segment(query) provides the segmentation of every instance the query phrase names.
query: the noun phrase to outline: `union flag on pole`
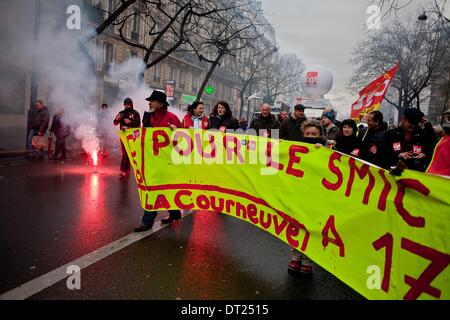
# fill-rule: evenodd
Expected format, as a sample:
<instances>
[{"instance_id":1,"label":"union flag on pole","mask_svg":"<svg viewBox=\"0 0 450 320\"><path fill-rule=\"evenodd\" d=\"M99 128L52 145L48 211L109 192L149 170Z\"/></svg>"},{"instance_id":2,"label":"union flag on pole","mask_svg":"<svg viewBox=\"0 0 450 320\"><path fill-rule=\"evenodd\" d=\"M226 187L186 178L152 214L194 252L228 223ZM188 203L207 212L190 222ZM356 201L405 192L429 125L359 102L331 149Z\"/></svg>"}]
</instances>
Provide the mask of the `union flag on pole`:
<instances>
[{"instance_id":1,"label":"union flag on pole","mask_svg":"<svg viewBox=\"0 0 450 320\"><path fill-rule=\"evenodd\" d=\"M398 69L399 65L398 63L397 65L373 81L367 86L359 92L359 97L357 101L351 106L351 118L356 120L360 120L367 114L371 112L379 109L386 92L390 83L394 77Z\"/></svg>"}]
</instances>

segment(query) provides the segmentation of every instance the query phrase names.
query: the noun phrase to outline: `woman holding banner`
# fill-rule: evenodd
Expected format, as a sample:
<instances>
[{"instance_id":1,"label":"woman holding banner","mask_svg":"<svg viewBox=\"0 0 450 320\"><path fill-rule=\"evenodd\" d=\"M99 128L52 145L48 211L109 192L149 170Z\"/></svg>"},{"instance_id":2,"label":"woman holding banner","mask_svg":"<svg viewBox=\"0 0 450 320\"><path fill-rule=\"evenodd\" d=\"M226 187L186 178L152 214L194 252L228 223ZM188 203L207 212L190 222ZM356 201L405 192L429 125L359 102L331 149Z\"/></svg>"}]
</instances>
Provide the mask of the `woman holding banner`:
<instances>
[{"instance_id":1,"label":"woman holding banner","mask_svg":"<svg viewBox=\"0 0 450 320\"><path fill-rule=\"evenodd\" d=\"M209 122L207 118L204 114L204 106L203 102L199 101L195 101L192 105L189 105L187 110L188 112L185 116L183 120L183 127L186 128L190 128L207 130L209 127Z\"/></svg>"},{"instance_id":2,"label":"woman holding banner","mask_svg":"<svg viewBox=\"0 0 450 320\"><path fill-rule=\"evenodd\" d=\"M361 149L359 141L357 137L357 127L356 122L352 119L346 119L341 123L340 134L336 142L336 150L343 153L356 157L360 157Z\"/></svg>"},{"instance_id":3,"label":"woman holding banner","mask_svg":"<svg viewBox=\"0 0 450 320\"><path fill-rule=\"evenodd\" d=\"M308 120L303 122L301 128L302 133L302 137L301 141L306 143L313 144L315 148L319 148L326 145L327 141L324 134L324 129L319 121L315 120ZM308 275L312 273L312 262L307 256L296 249L292 248L291 255L291 260L288 265L288 272L295 274L300 273Z\"/></svg>"},{"instance_id":4,"label":"woman holding banner","mask_svg":"<svg viewBox=\"0 0 450 320\"><path fill-rule=\"evenodd\" d=\"M216 129L224 133L227 129L236 130L239 128L239 122L232 114L231 108L227 102L223 101L217 103L213 110L213 112L209 119L210 129Z\"/></svg>"}]
</instances>

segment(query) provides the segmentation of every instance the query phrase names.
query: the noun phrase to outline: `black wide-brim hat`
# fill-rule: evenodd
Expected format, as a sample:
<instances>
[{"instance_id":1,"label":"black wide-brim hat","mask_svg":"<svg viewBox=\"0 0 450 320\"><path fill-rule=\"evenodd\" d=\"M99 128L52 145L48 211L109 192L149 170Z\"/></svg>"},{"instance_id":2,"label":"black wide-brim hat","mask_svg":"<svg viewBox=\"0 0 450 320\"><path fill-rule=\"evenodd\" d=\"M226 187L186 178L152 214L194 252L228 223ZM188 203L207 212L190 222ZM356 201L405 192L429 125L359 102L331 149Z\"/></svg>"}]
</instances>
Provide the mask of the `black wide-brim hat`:
<instances>
[{"instance_id":1,"label":"black wide-brim hat","mask_svg":"<svg viewBox=\"0 0 450 320\"><path fill-rule=\"evenodd\" d=\"M166 107L170 105L169 104L167 101L167 97L166 94L160 91L154 90L156 91L153 91L150 97L146 98L147 101L158 101L164 104Z\"/></svg>"}]
</instances>

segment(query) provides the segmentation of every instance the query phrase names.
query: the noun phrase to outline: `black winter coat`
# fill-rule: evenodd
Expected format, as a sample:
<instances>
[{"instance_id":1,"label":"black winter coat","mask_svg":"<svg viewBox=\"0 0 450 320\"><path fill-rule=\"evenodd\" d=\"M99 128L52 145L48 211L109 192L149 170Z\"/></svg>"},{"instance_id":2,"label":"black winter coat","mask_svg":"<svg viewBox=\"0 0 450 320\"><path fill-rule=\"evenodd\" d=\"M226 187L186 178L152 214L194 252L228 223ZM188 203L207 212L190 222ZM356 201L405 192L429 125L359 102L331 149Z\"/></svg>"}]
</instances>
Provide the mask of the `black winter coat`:
<instances>
[{"instance_id":1,"label":"black winter coat","mask_svg":"<svg viewBox=\"0 0 450 320\"><path fill-rule=\"evenodd\" d=\"M29 119L30 123L30 127L34 130L36 130L41 133L45 134L47 130L49 125L50 115L48 110L45 106L39 111L34 108L30 111L30 115Z\"/></svg>"},{"instance_id":2,"label":"black winter coat","mask_svg":"<svg viewBox=\"0 0 450 320\"><path fill-rule=\"evenodd\" d=\"M211 115L209 119L209 128L212 129L216 129L222 131L226 130L227 129L237 130L239 127L239 121L235 118L233 116L223 117L219 118L213 115Z\"/></svg>"},{"instance_id":3,"label":"black winter coat","mask_svg":"<svg viewBox=\"0 0 450 320\"><path fill-rule=\"evenodd\" d=\"M128 109L125 109L119 112L119 113L122 117L119 121L113 120L114 125L119 125L120 123L120 129L127 128L136 128L140 127L141 123L140 115L138 111L137 111L132 108ZM131 121L130 125L125 123L125 119L131 120Z\"/></svg>"},{"instance_id":4,"label":"black winter coat","mask_svg":"<svg viewBox=\"0 0 450 320\"><path fill-rule=\"evenodd\" d=\"M343 153L359 158L361 153L361 149L360 142L356 136L352 136L348 137L342 135L337 138L336 143L336 150Z\"/></svg>"},{"instance_id":5,"label":"black winter coat","mask_svg":"<svg viewBox=\"0 0 450 320\"><path fill-rule=\"evenodd\" d=\"M254 118L251 122L249 129L253 129L256 130L256 131L259 136L259 130L267 130L268 136L268 137L272 137L271 130L274 129L279 129L280 125L278 121L274 115L271 115L267 117L264 117L260 114Z\"/></svg>"},{"instance_id":6,"label":"black winter coat","mask_svg":"<svg viewBox=\"0 0 450 320\"><path fill-rule=\"evenodd\" d=\"M284 120L280 127L280 139L292 141L301 141L302 136L301 129L301 124L306 120L305 116L299 119L295 119L291 114L287 119Z\"/></svg>"},{"instance_id":7,"label":"black winter coat","mask_svg":"<svg viewBox=\"0 0 450 320\"><path fill-rule=\"evenodd\" d=\"M361 131L358 137L360 144L361 149L360 158L366 161L381 167L385 167L384 154L384 144L383 146L385 132L382 128L376 130L365 128L361 130Z\"/></svg>"},{"instance_id":8,"label":"black winter coat","mask_svg":"<svg viewBox=\"0 0 450 320\"><path fill-rule=\"evenodd\" d=\"M413 132L410 140L406 141L406 135L405 130L401 127L396 128L386 132L384 141L385 159L385 168L387 169L398 164L399 160L402 160L406 165L408 169L424 172L429 164L431 160L436 142L435 143L434 138L425 132L419 127ZM398 154L405 152L410 152L417 153L424 153L427 157L420 159L416 159L412 158L408 159L400 159Z\"/></svg>"},{"instance_id":9,"label":"black winter coat","mask_svg":"<svg viewBox=\"0 0 450 320\"><path fill-rule=\"evenodd\" d=\"M55 134L55 136L59 139L63 139L70 135L70 126L64 123L59 115L54 115L52 122L52 125L49 131Z\"/></svg>"}]
</instances>

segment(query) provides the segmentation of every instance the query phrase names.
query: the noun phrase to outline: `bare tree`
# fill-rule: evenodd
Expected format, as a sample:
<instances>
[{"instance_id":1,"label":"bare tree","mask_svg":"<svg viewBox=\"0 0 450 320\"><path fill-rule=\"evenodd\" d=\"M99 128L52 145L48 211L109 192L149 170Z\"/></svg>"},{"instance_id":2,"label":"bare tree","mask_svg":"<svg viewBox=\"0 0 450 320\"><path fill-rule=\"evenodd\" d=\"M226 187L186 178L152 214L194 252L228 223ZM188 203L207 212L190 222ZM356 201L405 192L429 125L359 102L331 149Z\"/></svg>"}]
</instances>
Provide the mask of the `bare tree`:
<instances>
[{"instance_id":1,"label":"bare tree","mask_svg":"<svg viewBox=\"0 0 450 320\"><path fill-rule=\"evenodd\" d=\"M381 18L383 20L388 18L393 14L396 18L399 11L413 4L413 0L371 0L370 3L375 5L380 8ZM422 14L419 19L424 20L428 19L425 14L428 13L433 13L437 14L439 18L445 21L450 22L449 17L445 16L444 8L446 8L448 0L433 0L430 9L426 10Z\"/></svg>"},{"instance_id":2,"label":"bare tree","mask_svg":"<svg viewBox=\"0 0 450 320\"><path fill-rule=\"evenodd\" d=\"M262 89L266 92L266 96L271 100L266 102L274 104L279 96L293 94L300 91L300 76L304 70L305 67L301 60L294 54L278 54L280 55L275 55L270 64L264 70L262 80Z\"/></svg>"},{"instance_id":3,"label":"bare tree","mask_svg":"<svg viewBox=\"0 0 450 320\"><path fill-rule=\"evenodd\" d=\"M402 116L404 108L413 106L420 109L424 91L430 85L430 81L440 62L450 48L449 42L445 40L448 32L442 19L435 18L434 20L422 21L412 21L405 23L397 19L377 32L370 33L367 40L361 42L353 52L353 57L351 61L355 68L348 87L356 91L360 89L398 62L400 66L396 76L391 84L396 90L398 94L398 101L391 101L385 98L390 104L396 107L399 112L399 120Z\"/></svg>"},{"instance_id":4,"label":"bare tree","mask_svg":"<svg viewBox=\"0 0 450 320\"><path fill-rule=\"evenodd\" d=\"M216 13L216 15L208 17L206 23L200 24L201 28L197 34L193 41L189 41L190 47L200 60L210 63L210 67L201 85L196 98L200 100L209 80L218 66L220 66L225 57L230 56L235 59L237 54L243 50L250 47L265 35L261 29L262 25L256 21L260 13L253 8L254 0L242 1L239 0L234 3L234 6ZM222 2L231 2L229 0Z\"/></svg>"},{"instance_id":5,"label":"bare tree","mask_svg":"<svg viewBox=\"0 0 450 320\"><path fill-rule=\"evenodd\" d=\"M261 73L270 61L273 55L278 49L271 44L267 39L263 37L257 41L252 42L243 50L239 51L235 58L233 60L231 67L231 71L236 80L240 95L239 120L242 116L245 103L245 96L247 93L250 97L252 89L257 88L261 79ZM247 119L249 116L248 111L250 110L248 105L247 114Z\"/></svg>"}]
</instances>

